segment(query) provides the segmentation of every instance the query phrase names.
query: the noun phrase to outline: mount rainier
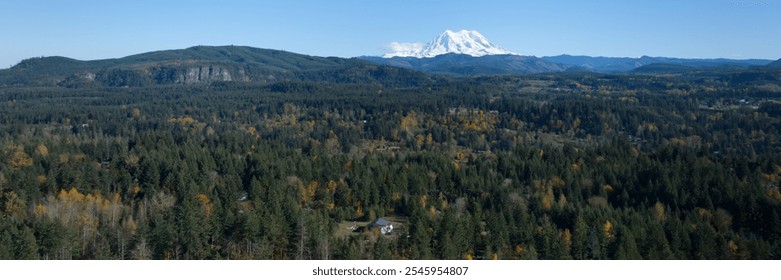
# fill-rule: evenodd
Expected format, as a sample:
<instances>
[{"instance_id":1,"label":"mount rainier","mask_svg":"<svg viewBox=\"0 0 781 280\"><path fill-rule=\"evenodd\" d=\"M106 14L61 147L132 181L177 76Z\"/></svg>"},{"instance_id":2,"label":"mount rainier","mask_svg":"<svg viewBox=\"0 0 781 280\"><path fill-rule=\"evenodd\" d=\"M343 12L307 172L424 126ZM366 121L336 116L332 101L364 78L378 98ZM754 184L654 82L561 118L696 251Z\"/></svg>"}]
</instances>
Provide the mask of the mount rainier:
<instances>
[{"instance_id":1,"label":"mount rainier","mask_svg":"<svg viewBox=\"0 0 781 280\"><path fill-rule=\"evenodd\" d=\"M514 53L506 50L492 43L484 36L476 31L465 30L455 31L447 30L426 45L415 43L393 43L390 45L391 51L382 56L385 58L404 57L429 58L444 54L462 54L477 57L488 55L508 55L506 54L517 55Z\"/></svg>"},{"instance_id":2,"label":"mount rainier","mask_svg":"<svg viewBox=\"0 0 781 280\"><path fill-rule=\"evenodd\" d=\"M533 56L523 56L507 50L492 43L484 36L476 31L463 30L455 32L447 30L425 45L418 43L402 43L394 42L389 45L390 52L380 57L365 56L360 58L374 63L406 68L431 73L461 75L526 74L564 71L567 67L561 64L543 61Z\"/></svg>"}]
</instances>

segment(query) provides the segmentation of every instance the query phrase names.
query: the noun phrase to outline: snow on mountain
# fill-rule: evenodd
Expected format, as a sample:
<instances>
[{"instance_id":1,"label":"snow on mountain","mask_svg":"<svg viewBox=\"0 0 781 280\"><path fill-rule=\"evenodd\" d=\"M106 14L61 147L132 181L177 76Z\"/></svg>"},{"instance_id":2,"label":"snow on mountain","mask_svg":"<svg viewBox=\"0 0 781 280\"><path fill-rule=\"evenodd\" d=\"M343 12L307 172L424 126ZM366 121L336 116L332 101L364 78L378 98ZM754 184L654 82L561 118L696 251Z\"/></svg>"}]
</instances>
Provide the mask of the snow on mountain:
<instances>
[{"instance_id":1,"label":"snow on mountain","mask_svg":"<svg viewBox=\"0 0 781 280\"><path fill-rule=\"evenodd\" d=\"M432 57L448 53L463 54L477 57L489 55L515 54L500 47L492 43L485 37L477 31L462 30L455 32L447 29L446 31L424 46L418 43L402 43L394 42L389 45L390 53L386 53L383 57L387 58L396 57L419 57L417 58Z\"/></svg>"}]
</instances>

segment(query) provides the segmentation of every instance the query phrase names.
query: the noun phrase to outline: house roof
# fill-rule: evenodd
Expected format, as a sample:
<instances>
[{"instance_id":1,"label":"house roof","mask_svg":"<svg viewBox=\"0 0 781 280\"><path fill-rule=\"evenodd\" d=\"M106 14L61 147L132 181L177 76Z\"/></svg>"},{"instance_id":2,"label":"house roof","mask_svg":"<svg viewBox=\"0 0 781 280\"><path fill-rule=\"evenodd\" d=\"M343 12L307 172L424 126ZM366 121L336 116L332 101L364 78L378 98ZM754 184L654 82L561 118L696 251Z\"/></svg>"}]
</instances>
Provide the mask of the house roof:
<instances>
[{"instance_id":1,"label":"house roof","mask_svg":"<svg viewBox=\"0 0 781 280\"><path fill-rule=\"evenodd\" d=\"M390 222L386 220L381 218L377 218L368 225L373 226L384 226L392 224Z\"/></svg>"}]
</instances>

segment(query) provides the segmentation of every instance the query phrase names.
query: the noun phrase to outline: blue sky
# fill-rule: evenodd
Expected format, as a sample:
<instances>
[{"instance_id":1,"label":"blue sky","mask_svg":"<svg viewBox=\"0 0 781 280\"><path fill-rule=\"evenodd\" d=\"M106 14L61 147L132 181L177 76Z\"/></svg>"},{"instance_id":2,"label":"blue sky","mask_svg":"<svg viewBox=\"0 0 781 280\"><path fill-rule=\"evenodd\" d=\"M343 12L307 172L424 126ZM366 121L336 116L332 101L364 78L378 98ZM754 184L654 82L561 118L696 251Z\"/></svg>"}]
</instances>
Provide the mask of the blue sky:
<instances>
[{"instance_id":1,"label":"blue sky","mask_svg":"<svg viewBox=\"0 0 781 280\"><path fill-rule=\"evenodd\" d=\"M781 58L781 0L702 0L502 1L412 0L378 1L367 0L199 1L136 0L131 1L81 0L60 1L2 0L0 6L0 67L5 69L27 57L60 55L83 60L120 57L148 51L185 48L196 45L239 45L286 50L311 55L348 57L383 54L390 42L427 42L445 30L476 29L494 43L516 53L540 56L564 54L637 57L642 55L701 58Z\"/></svg>"}]
</instances>

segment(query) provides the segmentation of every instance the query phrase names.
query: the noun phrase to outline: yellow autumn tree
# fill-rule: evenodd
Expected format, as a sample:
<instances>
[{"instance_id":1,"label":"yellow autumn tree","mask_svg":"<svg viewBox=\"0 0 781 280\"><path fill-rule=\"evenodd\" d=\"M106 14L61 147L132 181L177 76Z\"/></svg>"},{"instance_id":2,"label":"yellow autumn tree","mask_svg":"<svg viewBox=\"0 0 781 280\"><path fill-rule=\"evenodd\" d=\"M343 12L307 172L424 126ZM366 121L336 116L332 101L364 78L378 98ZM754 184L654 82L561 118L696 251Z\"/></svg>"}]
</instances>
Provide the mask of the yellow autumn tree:
<instances>
[{"instance_id":1,"label":"yellow autumn tree","mask_svg":"<svg viewBox=\"0 0 781 280\"><path fill-rule=\"evenodd\" d=\"M416 141L415 140L416 149L419 150L421 149L424 143L425 139L423 135L420 134L415 137Z\"/></svg>"},{"instance_id":2,"label":"yellow autumn tree","mask_svg":"<svg viewBox=\"0 0 781 280\"><path fill-rule=\"evenodd\" d=\"M20 217L24 218L26 213L25 209L26 207L25 201L18 196L14 191L4 192L2 199L4 202L4 209L2 209L3 213L5 217Z\"/></svg>"},{"instance_id":3,"label":"yellow autumn tree","mask_svg":"<svg viewBox=\"0 0 781 280\"><path fill-rule=\"evenodd\" d=\"M17 168L17 169L22 167L31 166L33 161L31 157L21 149L19 149L12 152L9 158L9 163L13 168Z\"/></svg>"},{"instance_id":4,"label":"yellow autumn tree","mask_svg":"<svg viewBox=\"0 0 781 280\"><path fill-rule=\"evenodd\" d=\"M43 144L38 144L40 145L37 145L35 150L36 154L37 154L43 157L47 157L49 153L48 147Z\"/></svg>"},{"instance_id":5,"label":"yellow autumn tree","mask_svg":"<svg viewBox=\"0 0 781 280\"><path fill-rule=\"evenodd\" d=\"M565 230L561 232L561 238L564 245L566 251L569 252L571 251L572 243L572 234L570 230L568 229L563 229Z\"/></svg>"},{"instance_id":6,"label":"yellow autumn tree","mask_svg":"<svg viewBox=\"0 0 781 280\"><path fill-rule=\"evenodd\" d=\"M555 189L559 189L564 187L566 184L563 179L562 179L558 176L553 176L549 181L550 186Z\"/></svg>"},{"instance_id":7,"label":"yellow autumn tree","mask_svg":"<svg viewBox=\"0 0 781 280\"><path fill-rule=\"evenodd\" d=\"M45 184L47 180L47 177L43 175L39 175L36 177L36 181L39 186L41 186Z\"/></svg>"},{"instance_id":8,"label":"yellow autumn tree","mask_svg":"<svg viewBox=\"0 0 781 280\"><path fill-rule=\"evenodd\" d=\"M614 237L613 226L611 222L610 222L608 218L603 225L603 233L605 238L609 240L612 240Z\"/></svg>"},{"instance_id":9,"label":"yellow autumn tree","mask_svg":"<svg viewBox=\"0 0 781 280\"><path fill-rule=\"evenodd\" d=\"M467 260L473 260L474 258L474 254L472 250L473 249L469 249L464 255L464 259Z\"/></svg>"},{"instance_id":10,"label":"yellow autumn tree","mask_svg":"<svg viewBox=\"0 0 781 280\"><path fill-rule=\"evenodd\" d=\"M554 189L560 189L565 186L565 182L558 176L554 176L549 179L544 181L538 180L534 180L532 183L532 187L538 192L541 202L541 206L544 210L548 210L552 207L555 200L555 196ZM566 198L561 195L564 195L560 193L559 200L562 204L566 204Z\"/></svg>"},{"instance_id":11,"label":"yellow autumn tree","mask_svg":"<svg viewBox=\"0 0 781 280\"><path fill-rule=\"evenodd\" d=\"M132 167L137 167L139 166L140 158L136 153L131 153L124 159L124 163Z\"/></svg>"},{"instance_id":12,"label":"yellow autumn tree","mask_svg":"<svg viewBox=\"0 0 781 280\"><path fill-rule=\"evenodd\" d=\"M566 205L568 201L566 197L563 193L560 193L558 197L558 203L560 206L564 206Z\"/></svg>"},{"instance_id":13,"label":"yellow autumn tree","mask_svg":"<svg viewBox=\"0 0 781 280\"><path fill-rule=\"evenodd\" d=\"M134 218L131 215L126 218L125 219L123 223L123 227L130 232L132 233L130 234L135 234L136 230L137 230L138 226Z\"/></svg>"},{"instance_id":14,"label":"yellow autumn tree","mask_svg":"<svg viewBox=\"0 0 781 280\"><path fill-rule=\"evenodd\" d=\"M101 227L106 227L116 231L119 224L121 215L129 212L129 208L123 205L119 193L113 193L109 196L105 197L99 193L81 193L75 186L68 189L62 188L56 195L49 195L44 202L37 204L34 208L34 213L37 218L47 218L58 222L64 226L79 232L80 244L83 250L95 242ZM128 220L124 225L128 225Z\"/></svg>"},{"instance_id":15,"label":"yellow autumn tree","mask_svg":"<svg viewBox=\"0 0 781 280\"><path fill-rule=\"evenodd\" d=\"M401 198L401 193L399 192L392 192L391 195L391 201L396 202L400 200Z\"/></svg>"},{"instance_id":16,"label":"yellow autumn tree","mask_svg":"<svg viewBox=\"0 0 781 280\"><path fill-rule=\"evenodd\" d=\"M131 117L134 119L139 119L141 115L141 112L139 108L133 108L131 111Z\"/></svg>"},{"instance_id":17,"label":"yellow autumn tree","mask_svg":"<svg viewBox=\"0 0 781 280\"><path fill-rule=\"evenodd\" d=\"M522 257L523 252L525 251L525 247L521 244L517 244L514 248L513 253L514 251L514 259L520 260Z\"/></svg>"},{"instance_id":18,"label":"yellow autumn tree","mask_svg":"<svg viewBox=\"0 0 781 280\"><path fill-rule=\"evenodd\" d=\"M320 185L321 184L317 181L312 180L306 187L302 187L300 201L300 202L302 206L306 206L314 200L316 192Z\"/></svg>"},{"instance_id":19,"label":"yellow autumn tree","mask_svg":"<svg viewBox=\"0 0 781 280\"><path fill-rule=\"evenodd\" d=\"M770 188L766 193L768 197L778 202L781 202L781 192L778 187L774 187L776 188Z\"/></svg>"},{"instance_id":20,"label":"yellow autumn tree","mask_svg":"<svg viewBox=\"0 0 781 280\"><path fill-rule=\"evenodd\" d=\"M545 191L541 198L541 201L543 210L547 210L551 209L554 200L554 196L552 188L548 187Z\"/></svg>"},{"instance_id":21,"label":"yellow autumn tree","mask_svg":"<svg viewBox=\"0 0 781 280\"><path fill-rule=\"evenodd\" d=\"M654 211L654 215L657 220L658 221L662 222L666 219L666 215L664 206L661 202L657 201L654 205L653 207Z\"/></svg>"},{"instance_id":22,"label":"yellow autumn tree","mask_svg":"<svg viewBox=\"0 0 781 280\"><path fill-rule=\"evenodd\" d=\"M415 111L410 111L406 116L402 118L401 123L400 125L402 130L409 132L416 128L418 124L417 115Z\"/></svg>"},{"instance_id":23,"label":"yellow autumn tree","mask_svg":"<svg viewBox=\"0 0 781 280\"><path fill-rule=\"evenodd\" d=\"M39 218L44 216L45 215L47 211L47 207L44 205L39 203L39 204L36 205L34 211L35 216Z\"/></svg>"},{"instance_id":24,"label":"yellow autumn tree","mask_svg":"<svg viewBox=\"0 0 781 280\"><path fill-rule=\"evenodd\" d=\"M209 197L205 194L204 193L200 193L197 195L197 199L201 204L204 210L204 212L207 218L210 217L211 214L213 210L213 206L211 201Z\"/></svg>"},{"instance_id":25,"label":"yellow autumn tree","mask_svg":"<svg viewBox=\"0 0 781 280\"><path fill-rule=\"evenodd\" d=\"M355 213L354 213L356 218L359 218L364 216L364 211L362 206L360 202L361 201L356 201L355 208Z\"/></svg>"},{"instance_id":26,"label":"yellow autumn tree","mask_svg":"<svg viewBox=\"0 0 781 280\"><path fill-rule=\"evenodd\" d=\"M325 142L324 145L325 150L332 154L338 154L341 150L341 146L339 138L337 134L332 130L329 133L328 137Z\"/></svg>"}]
</instances>

